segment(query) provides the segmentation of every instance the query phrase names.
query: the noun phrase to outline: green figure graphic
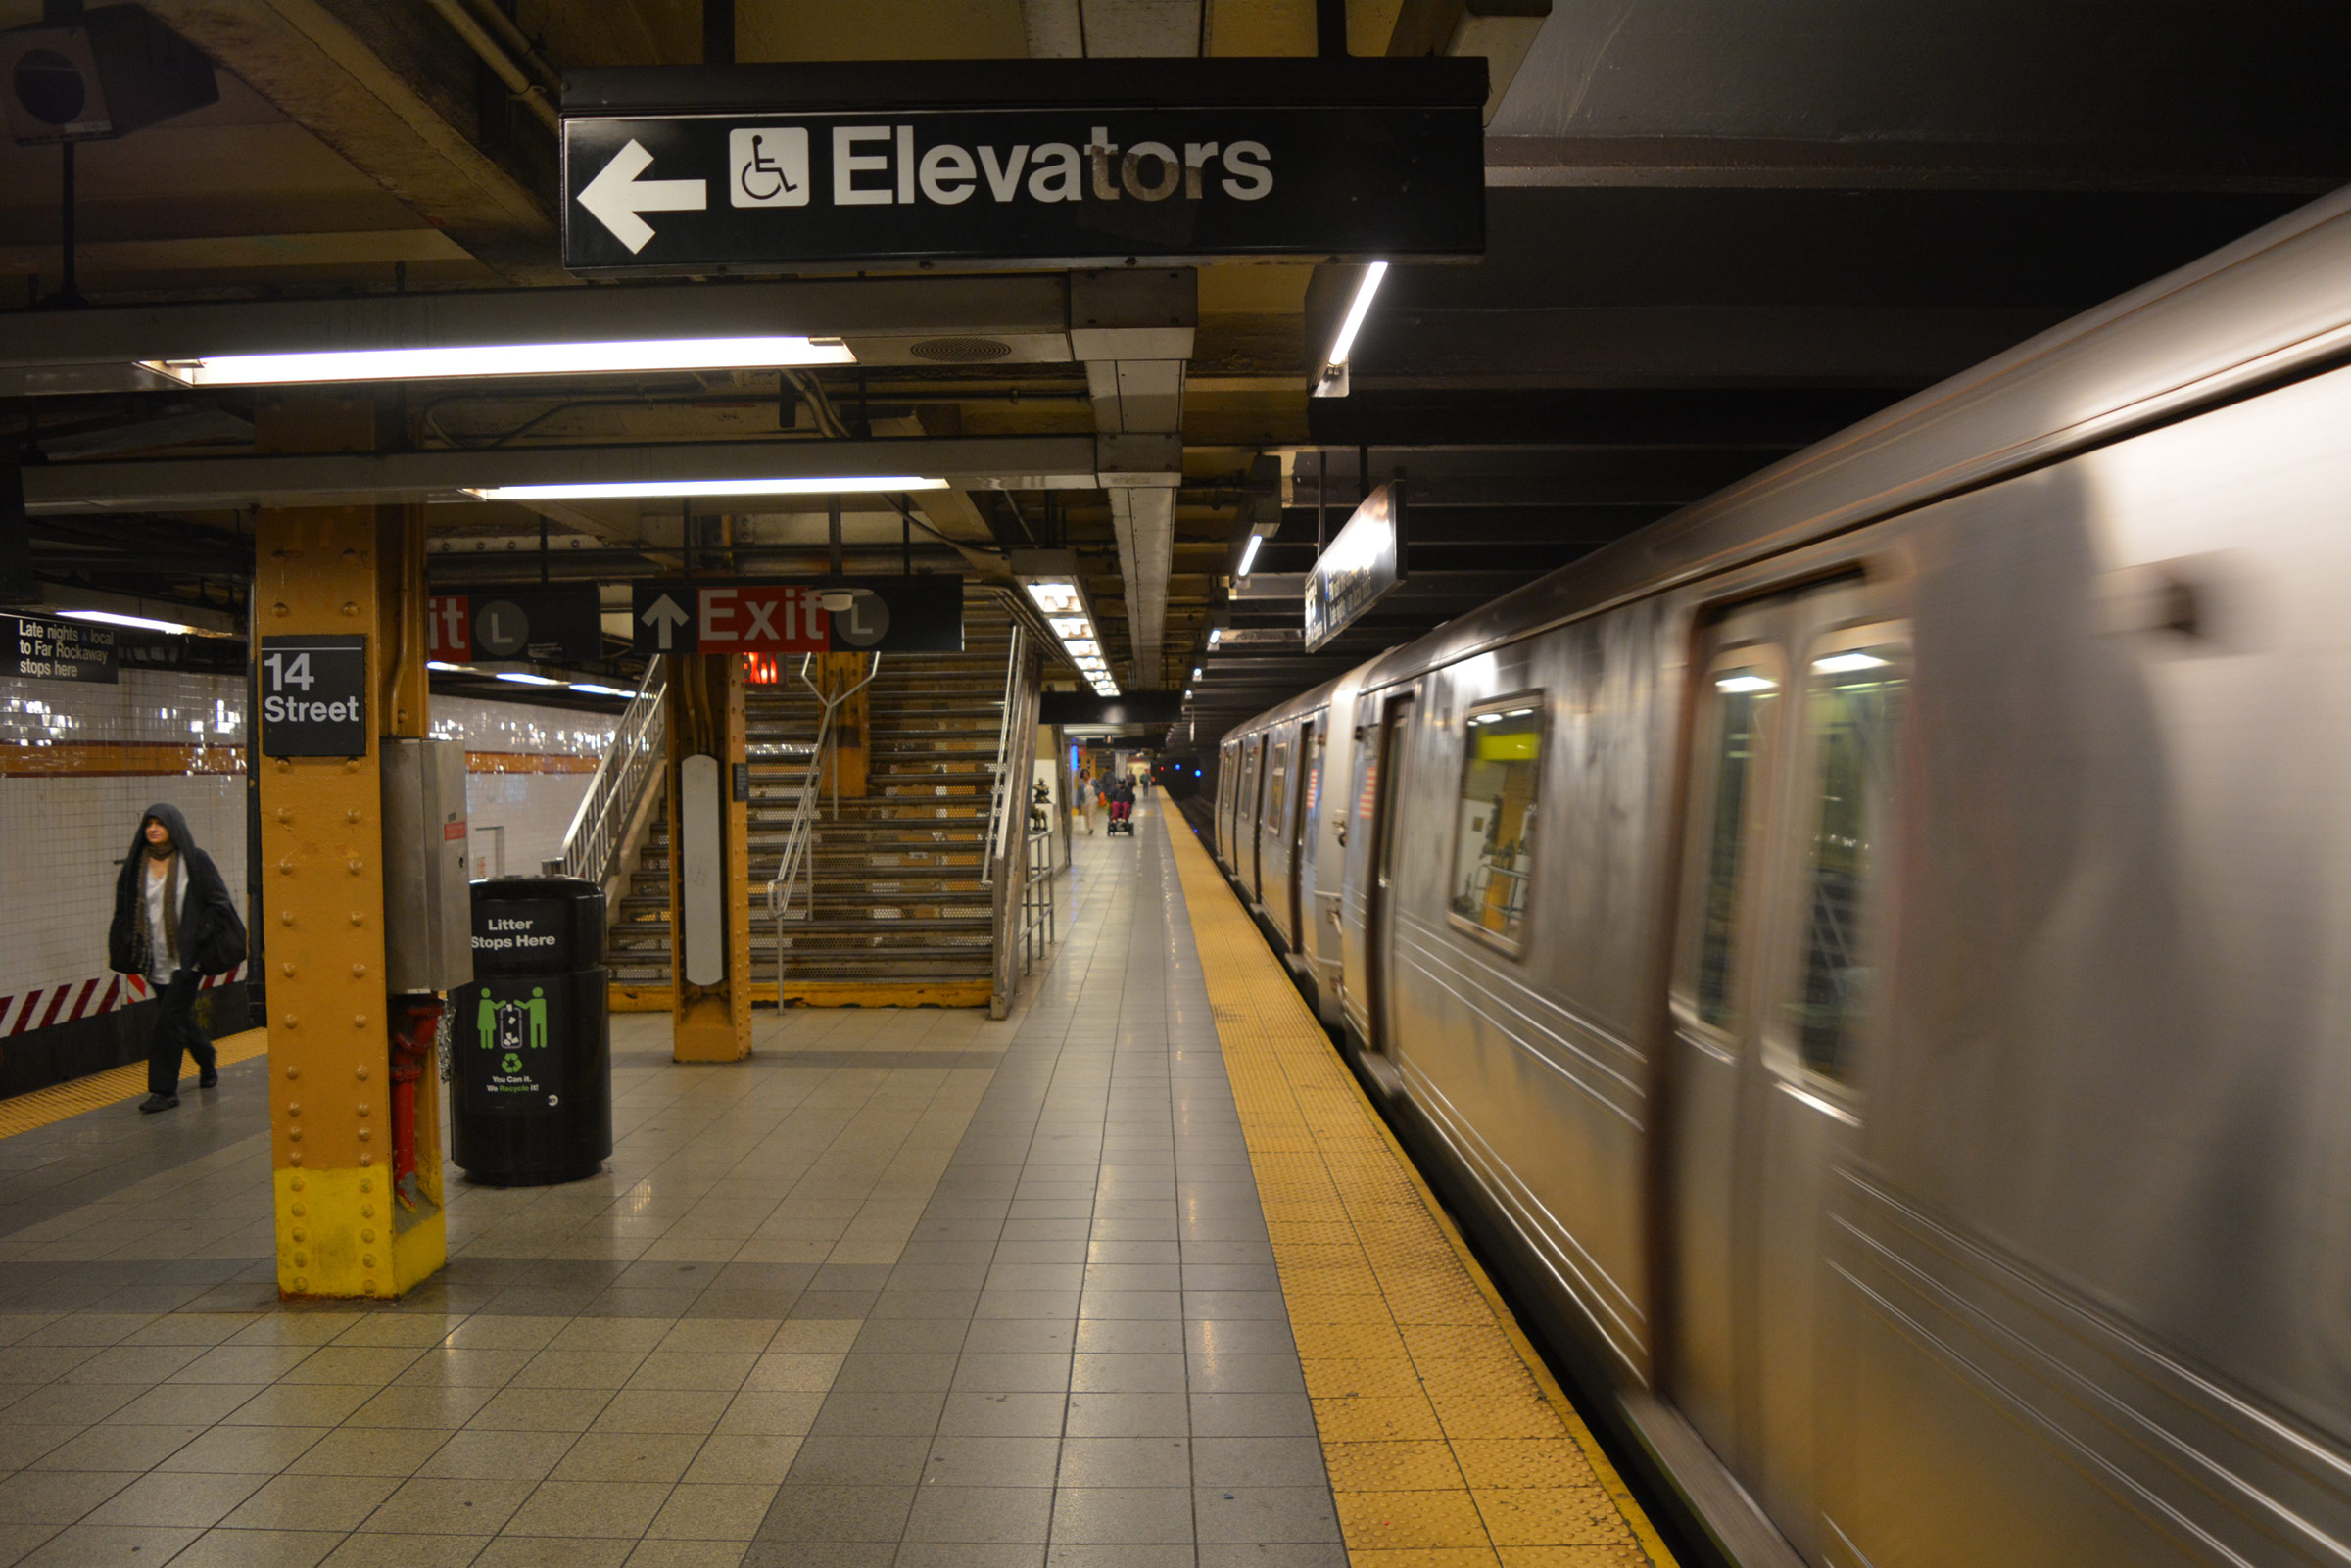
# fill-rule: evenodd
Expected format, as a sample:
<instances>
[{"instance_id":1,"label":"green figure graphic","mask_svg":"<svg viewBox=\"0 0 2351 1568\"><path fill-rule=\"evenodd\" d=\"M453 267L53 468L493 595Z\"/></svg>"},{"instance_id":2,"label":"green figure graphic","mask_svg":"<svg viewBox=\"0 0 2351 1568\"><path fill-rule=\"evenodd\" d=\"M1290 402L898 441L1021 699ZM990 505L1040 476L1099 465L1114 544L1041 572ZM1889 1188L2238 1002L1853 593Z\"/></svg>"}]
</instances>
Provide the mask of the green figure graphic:
<instances>
[{"instance_id":1,"label":"green figure graphic","mask_svg":"<svg viewBox=\"0 0 2351 1568\"><path fill-rule=\"evenodd\" d=\"M481 1049L488 1050L495 1048L497 1030L497 1004L485 986L479 1005L477 1017L477 1026Z\"/></svg>"},{"instance_id":2,"label":"green figure graphic","mask_svg":"<svg viewBox=\"0 0 2351 1568\"><path fill-rule=\"evenodd\" d=\"M531 1000L523 1005L528 1021L529 1028L528 1043L533 1048L544 1048L548 1043L548 1005L543 988L534 986Z\"/></svg>"}]
</instances>

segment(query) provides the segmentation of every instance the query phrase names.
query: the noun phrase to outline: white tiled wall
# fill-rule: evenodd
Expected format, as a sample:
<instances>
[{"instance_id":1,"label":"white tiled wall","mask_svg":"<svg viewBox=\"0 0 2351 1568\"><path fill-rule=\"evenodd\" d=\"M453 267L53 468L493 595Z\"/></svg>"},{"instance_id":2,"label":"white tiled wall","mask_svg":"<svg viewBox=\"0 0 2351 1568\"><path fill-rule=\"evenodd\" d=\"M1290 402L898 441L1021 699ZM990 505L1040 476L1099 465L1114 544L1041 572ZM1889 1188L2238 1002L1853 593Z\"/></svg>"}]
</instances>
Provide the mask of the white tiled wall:
<instances>
[{"instance_id":1,"label":"white tiled wall","mask_svg":"<svg viewBox=\"0 0 2351 1568\"><path fill-rule=\"evenodd\" d=\"M560 855L563 836L591 783L590 773L476 772L468 776L468 813L477 874L538 875L544 861ZM603 716L558 709L458 698L435 698L432 723L434 735L464 738L470 751L537 756L600 757L611 742L615 722Z\"/></svg>"},{"instance_id":2,"label":"white tiled wall","mask_svg":"<svg viewBox=\"0 0 2351 1568\"><path fill-rule=\"evenodd\" d=\"M242 892L246 871L243 774L0 776L0 996L105 974L115 874L147 806L161 800L177 804L233 891ZM124 669L116 687L0 678L0 748L95 744L242 746L246 688L243 679ZM561 837L589 784L589 774L475 773L469 777L468 811L478 827L504 829L505 870L534 873L542 860L559 853ZM434 734L464 740L471 751L537 755L600 756L613 734L611 721L566 710L444 698L434 701ZM161 768L172 754L159 748L153 760Z\"/></svg>"},{"instance_id":3,"label":"white tiled wall","mask_svg":"<svg viewBox=\"0 0 2351 1568\"><path fill-rule=\"evenodd\" d=\"M213 858L232 890L242 888L246 870L243 774L0 777L0 996L105 974L115 877L148 805L167 800L181 809L197 841ZM37 748L100 744L242 746L245 682L178 672L124 669L114 687L0 678L0 746ZM172 753L158 749L155 764L161 768Z\"/></svg>"}]
</instances>

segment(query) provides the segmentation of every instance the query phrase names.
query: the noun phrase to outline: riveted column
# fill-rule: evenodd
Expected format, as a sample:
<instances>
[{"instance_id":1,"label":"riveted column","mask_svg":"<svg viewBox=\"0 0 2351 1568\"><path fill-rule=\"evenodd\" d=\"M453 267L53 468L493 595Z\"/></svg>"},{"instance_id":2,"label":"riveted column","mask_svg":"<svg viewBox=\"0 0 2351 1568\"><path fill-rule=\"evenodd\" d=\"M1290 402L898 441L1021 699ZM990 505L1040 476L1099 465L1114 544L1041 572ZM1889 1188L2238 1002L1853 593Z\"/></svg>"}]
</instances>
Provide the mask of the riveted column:
<instances>
[{"instance_id":1,"label":"riveted column","mask_svg":"<svg viewBox=\"0 0 2351 1568\"><path fill-rule=\"evenodd\" d=\"M669 688L667 806L670 833L674 1059L683 1062L730 1062L749 1055L751 1003L748 789L740 787L746 760L744 680L740 655L674 655Z\"/></svg>"},{"instance_id":2,"label":"riveted column","mask_svg":"<svg viewBox=\"0 0 2351 1568\"><path fill-rule=\"evenodd\" d=\"M392 1004L385 985L385 879L379 736L425 734L423 528L418 507L368 505L264 509L257 514L253 641L259 657L264 638L360 635L366 639L366 723L360 755L267 757L256 747L262 823L263 919L267 930L271 1108L278 1280L290 1296L396 1297L436 1271L446 1259L435 1074L418 1084L417 1175L402 1189L394 1170ZM379 411L364 394L268 398L256 412L257 446L277 452L375 450Z\"/></svg>"}]
</instances>

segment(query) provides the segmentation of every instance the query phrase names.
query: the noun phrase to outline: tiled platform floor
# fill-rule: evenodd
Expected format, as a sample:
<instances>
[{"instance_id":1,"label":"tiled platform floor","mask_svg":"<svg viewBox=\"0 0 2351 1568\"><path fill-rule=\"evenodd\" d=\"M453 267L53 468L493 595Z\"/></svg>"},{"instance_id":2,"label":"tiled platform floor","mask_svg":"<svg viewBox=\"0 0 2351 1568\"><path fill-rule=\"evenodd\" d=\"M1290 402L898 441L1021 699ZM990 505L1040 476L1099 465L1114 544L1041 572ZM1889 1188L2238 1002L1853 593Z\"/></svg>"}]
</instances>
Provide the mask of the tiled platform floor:
<instances>
[{"instance_id":1,"label":"tiled platform floor","mask_svg":"<svg viewBox=\"0 0 2351 1568\"><path fill-rule=\"evenodd\" d=\"M663 1019L616 1020L616 1154L602 1176L557 1188L504 1192L452 1184L450 1268L393 1310L282 1309L270 1282L267 1151L251 1065L224 1072L221 1093L143 1122L124 1105L0 1141L0 1563L437 1564L1082 1565L1312 1568L1345 1562L1328 1478L1160 815L1147 812L1136 839L1080 839L1069 940L1011 1021L948 1012L762 1014L751 1064L683 1069L666 1061Z\"/></svg>"}]
</instances>

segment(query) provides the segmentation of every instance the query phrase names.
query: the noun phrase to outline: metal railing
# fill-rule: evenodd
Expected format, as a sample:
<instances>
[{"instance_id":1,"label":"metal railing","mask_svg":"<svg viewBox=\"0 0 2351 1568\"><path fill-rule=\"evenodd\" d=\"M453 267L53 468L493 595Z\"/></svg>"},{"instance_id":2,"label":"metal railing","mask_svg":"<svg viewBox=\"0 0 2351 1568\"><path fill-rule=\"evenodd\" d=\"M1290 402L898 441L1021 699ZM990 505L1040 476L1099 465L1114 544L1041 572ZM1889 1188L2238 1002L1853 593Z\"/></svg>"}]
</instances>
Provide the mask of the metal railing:
<instances>
[{"instance_id":1,"label":"metal railing","mask_svg":"<svg viewBox=\"0 0 2351 1568\"><path fill-rule=\"evenodd\" d=\"M666 740L664 700L668 682L667 661L659 655L652 655L616 728L612 744L599 764L588 790L565 834L559 865L562 875L591 880L601 886L614 875L625 849L628 832L648 788L658 777Z\"/></svg>"},{"instance_id":2,"label":"metal railing","mask_svg":"<svg viewBox=\"0 0 2351 1568\"><path fill-rule=\"evenodd\" d=\"M1015 719L1024 647L1024 629L1016 618L1011 627L1000 726L998 752L991 766L991 794L982 861L981 886L992 886L998 852L1008 843L1012 832L1012 817L1020 799L1027 795L1026 787L1016 789L1010 777L1010 761L1015 741Z\"/></svg>"},{"instance_id":3,"label":"metal railing","mask_svg":"<svg viewBox=\"0 0 2351 1568\"><path fill-rule=\"evenodd\" d=\"M1032 828L1027 833L1020 919L1024 975L1032 970L1037 959L1048 952L1056 939L1056 871L1052 842L1052 827Z\"/></svg>"},{"instance_id":4,"label":"metal railing","mask_svg":"<svg viewBox=\"0 0 2351 1568\"><path fill-rule=\"evenodd\" d=\"M833 727L836 711L877 677L882 655L876 653L865 677L837 692L829 693L807 676L813 655L804 655L799 678L821 704L816 734L801 781L786 842L776 875L766 883L767 909L777 927L779 986L784 982L788 946L784 926L789 921L814 918L812 851L824 765L836 739ZM803 887L806 903L797 915L792 913L792 894L795 881ZM837 769L834 784L834 816L838 817L839 778Z\"/></svg>"}]
</instances>

